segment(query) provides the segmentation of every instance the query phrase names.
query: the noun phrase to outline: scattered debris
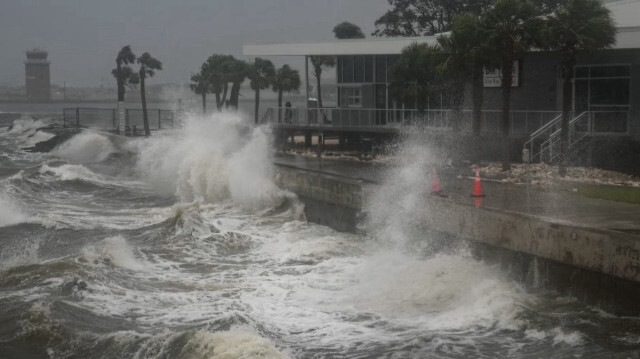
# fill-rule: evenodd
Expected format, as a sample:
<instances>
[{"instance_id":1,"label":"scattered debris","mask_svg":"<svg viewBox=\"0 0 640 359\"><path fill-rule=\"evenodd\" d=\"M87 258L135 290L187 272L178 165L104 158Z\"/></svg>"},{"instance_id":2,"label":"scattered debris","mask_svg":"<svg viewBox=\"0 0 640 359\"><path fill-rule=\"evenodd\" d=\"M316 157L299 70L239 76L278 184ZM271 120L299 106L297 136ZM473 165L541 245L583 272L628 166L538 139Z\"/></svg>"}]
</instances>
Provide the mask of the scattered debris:
<instances>
[{"instance_id":1,"label":"scattered debris","mask_svg":"<svg viewBox=\"0 0 640 359\"><path fill-rule=\"evenodd\" d=\"M519 184L527 183L530 179L531 184L546 187L560 183L600 184L625 186L640 187L640 178L628 174L595 168L581 167L567 167L567 176L563 177L558 175L558 165L554 166L542 163L532 164L528 166L525 164L512 164L510 171L502 171L502 167L501 163L493 162L480 166L481 176L498 180L504 183Z\"/></svg>"}]
</instances>

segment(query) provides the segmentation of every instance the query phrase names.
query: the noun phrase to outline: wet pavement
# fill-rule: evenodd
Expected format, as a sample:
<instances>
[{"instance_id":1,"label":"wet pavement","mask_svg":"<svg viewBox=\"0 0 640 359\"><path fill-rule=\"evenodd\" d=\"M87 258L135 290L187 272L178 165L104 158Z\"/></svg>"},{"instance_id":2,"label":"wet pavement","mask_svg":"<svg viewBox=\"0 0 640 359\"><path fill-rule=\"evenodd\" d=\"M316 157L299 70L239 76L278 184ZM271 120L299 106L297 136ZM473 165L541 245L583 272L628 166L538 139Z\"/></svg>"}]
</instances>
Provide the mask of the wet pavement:
<instances>
[{"instance_id":1,"label":"wet pavement","mask_svg":"<svg viewBox=\"0 0 640 359\"><path fill-rule=\"evenodd\" d=\"M566 224L580 227L615 230L640 236L640 205L583 197L571 193L565 186L556 188L542 188L520 184L516 185L500 183L494 180L482 179L483 196L480 200L471 197L474 187L473 169L444 168L439 170L440 195L457 203L471 206L479 205L485 208L533 216L553 223ZM388 170L393 170L392 165L346 160L322 159L291 155L278 155L274 161L277 165L292 167L362 181L366 183L382 183ZM428 173L430 169L425 169L425 186L432 187L432 175Z\"/></svg>"}]
</instances>

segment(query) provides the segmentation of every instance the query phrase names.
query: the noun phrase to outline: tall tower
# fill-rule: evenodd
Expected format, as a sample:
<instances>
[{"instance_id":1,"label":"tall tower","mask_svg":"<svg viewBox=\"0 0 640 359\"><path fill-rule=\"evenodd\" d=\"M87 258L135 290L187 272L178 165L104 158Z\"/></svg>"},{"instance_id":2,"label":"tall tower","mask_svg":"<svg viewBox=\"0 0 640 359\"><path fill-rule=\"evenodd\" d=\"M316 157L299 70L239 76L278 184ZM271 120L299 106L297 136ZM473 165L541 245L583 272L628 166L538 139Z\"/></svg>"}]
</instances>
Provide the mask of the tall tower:
<instances>
[{"instance_id":1,"label":"tall tower","mask_svg":"<svg viewBox=\"0 0 640 359\"><path fill-rule=\"evenodd\" d=\"M51 99L50 88L50 64L47 60L48 53L45 51L35 49L26 52L27 58L25 62L26 92L27 99L33 101L48 101Z\"/></svg>"}]
</instances>

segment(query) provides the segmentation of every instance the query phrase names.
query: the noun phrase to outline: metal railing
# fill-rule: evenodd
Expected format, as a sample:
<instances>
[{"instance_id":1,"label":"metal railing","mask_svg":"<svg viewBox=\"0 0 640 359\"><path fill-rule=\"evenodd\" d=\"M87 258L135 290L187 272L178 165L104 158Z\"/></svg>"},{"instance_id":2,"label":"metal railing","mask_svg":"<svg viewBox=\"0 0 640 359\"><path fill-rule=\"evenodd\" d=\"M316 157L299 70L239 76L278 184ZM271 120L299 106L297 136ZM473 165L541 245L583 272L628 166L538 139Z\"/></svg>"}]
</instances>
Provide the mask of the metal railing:
<instances>
[{"instance_id":1,"label":"metal railing","mask_svg":"<svg viewBox=\"0 0 640 359\"><path fill-rule=\"evenodd\" d=\"M63 108L63 127L83 127L101 130L114 131L118 131L118 122L117 109L93 108L86 108L77 107L73 108ZM148 109L147 111L149 122L149 126L151 130L174 128L174 118L173 111L169 110L153 109ZM143 131L143 109L125 109L125 123L127 134L135 134Z\"/></svg>"},{"instance_id":2,"label":"metal railing","mask_svg":"<svg viewBox=\"0 0 640 359\"><path fill-rule=\"evenodd\" d=\"M567 138L567 153L575 152L578 149L593 136L622 135L626 135L630 133L630 111L586 111L576 115L572 113L572 119L569 123ZM557 160L561 154L561 114L530 135L530 139L524 144L524 148L528 148L530 152L530 161L537 161L551 163Z\"/></svg>"},{"instance_id":3,"label":"metal railing","mask_svg":"<svg viewBox=\"0 0 640 359\"><path fill-rule=\"evenodd\" d=\"M454 113L451 109L436 110L392 109L327 108L280 108L276 107L267 109L260 123L284 127L288 126L329 129L347 129L392 130L407 126L421 125L437 129L446 129L451 128L454 121ZM511 135L524 135L535 131L553 120L560 113L556 111L510 111L510 121ZM502 115L502 111L483 110L481 114L480 131L487 133L499 133ZM473 113L471 110L462 110L460 127L463 132L472 132Z\"/></svg>"}]
</instances>

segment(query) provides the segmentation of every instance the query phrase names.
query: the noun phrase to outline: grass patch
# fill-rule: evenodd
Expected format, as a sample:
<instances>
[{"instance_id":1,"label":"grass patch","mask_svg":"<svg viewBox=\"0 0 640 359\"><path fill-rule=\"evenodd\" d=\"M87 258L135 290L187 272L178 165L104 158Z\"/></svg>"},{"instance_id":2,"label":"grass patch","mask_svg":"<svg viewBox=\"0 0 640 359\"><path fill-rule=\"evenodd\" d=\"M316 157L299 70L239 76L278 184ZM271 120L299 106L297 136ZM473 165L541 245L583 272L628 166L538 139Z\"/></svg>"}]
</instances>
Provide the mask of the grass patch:
<instances>
[{"instance_id":1,"label":"grass patch","mask_svg":"<svg viewBox=\"0 0 640 359\"><path fill-rule=\"evenodd\" d=\"M640 188L634 187L603 185L577 184L571 186L571 193L586 197L623 202L636 204L640 204Z\"/></svg>"}]
</instances>

